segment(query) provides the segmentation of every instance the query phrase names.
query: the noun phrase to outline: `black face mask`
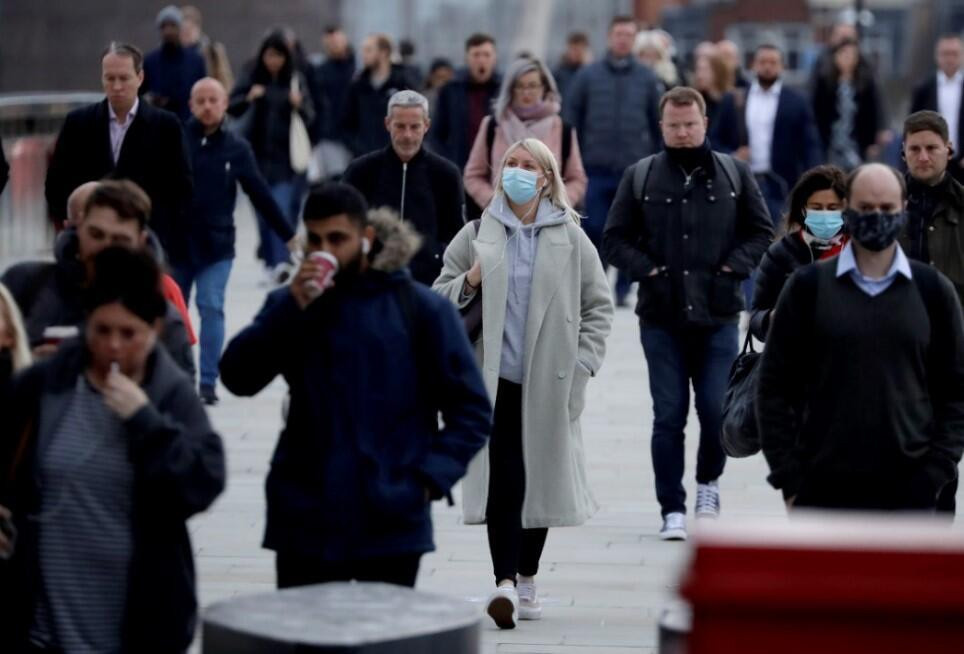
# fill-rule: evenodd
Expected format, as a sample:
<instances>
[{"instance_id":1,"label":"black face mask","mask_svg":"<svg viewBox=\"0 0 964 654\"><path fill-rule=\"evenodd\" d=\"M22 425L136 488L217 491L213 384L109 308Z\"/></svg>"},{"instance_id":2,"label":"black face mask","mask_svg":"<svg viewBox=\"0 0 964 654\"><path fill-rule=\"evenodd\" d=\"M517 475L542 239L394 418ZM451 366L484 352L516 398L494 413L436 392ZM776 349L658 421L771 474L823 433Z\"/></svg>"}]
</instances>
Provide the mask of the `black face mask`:
<instances>
[{"instance_id":1,"label":"black face mask","mask_svg":"<svg viewBox=\"0 0 964 654\"><path fill-rule=\"evenodd\" d=\"M878 252L887 248L895 241L907 222L906 211L900 211L893 213L871 212L862 213L852 209L847 209L842 213L849 233L855 241L868 250Z\"/></svg>"}]
</instances>

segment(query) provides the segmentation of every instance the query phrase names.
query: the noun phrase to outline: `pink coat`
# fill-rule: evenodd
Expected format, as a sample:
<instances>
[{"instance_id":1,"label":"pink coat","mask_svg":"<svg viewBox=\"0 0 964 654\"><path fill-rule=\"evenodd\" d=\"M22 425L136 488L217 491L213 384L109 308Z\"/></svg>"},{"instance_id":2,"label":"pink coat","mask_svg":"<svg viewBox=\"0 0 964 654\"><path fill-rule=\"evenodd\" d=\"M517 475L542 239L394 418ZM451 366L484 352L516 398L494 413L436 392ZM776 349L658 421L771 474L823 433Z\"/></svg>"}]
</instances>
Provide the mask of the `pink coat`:
<instances>
[{"instance_id":1,"label":"pink coat","mask_svg":"<svg viewBox=\"0 0 964 654\"><path fill-rule=\"evenodd\" d=\"M497 128L494 135L491 157L486 156L486 136L491 116L486 116L481 123L465 167L463 178L466 191L480 207L487 207L494 194L494 189L499 173L498 166L510 144L506 142L502 130ZM566 167L562 173L570 204L577 206L584 197L587 185L587 178L582 162L575 130L572 136L571 147ZM545 143L554 154L562 166L562 119L556 116L551 135Z\"/></svg>"}]
</instances>

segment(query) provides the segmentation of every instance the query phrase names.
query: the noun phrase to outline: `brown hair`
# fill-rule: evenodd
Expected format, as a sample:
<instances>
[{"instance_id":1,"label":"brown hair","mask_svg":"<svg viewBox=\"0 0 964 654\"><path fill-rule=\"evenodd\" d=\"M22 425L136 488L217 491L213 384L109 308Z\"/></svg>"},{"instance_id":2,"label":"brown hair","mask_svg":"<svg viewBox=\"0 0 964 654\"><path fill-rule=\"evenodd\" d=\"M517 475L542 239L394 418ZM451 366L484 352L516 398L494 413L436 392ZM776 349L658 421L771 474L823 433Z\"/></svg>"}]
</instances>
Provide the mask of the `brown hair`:
<instances>
[{"instance_id":1,"label":"brown hair","mask_svg":"<svg viewBox=\"0 0 964 654\"><path fill-rule=\"evenodd\" d=\"M475 33L468 37L465 43L465 50L466 52L471 49L485 44L490 43L494 46L496 45L495 39L491 36L484 33Z\"/></svg>"},{"instance_id":2,"label":"brown hair","mask_svg":"<svg viewBox=\"0 0 964 654\"><path fill-rule=\"evenodd\" d=\"M142 71L144 58L140 49L133 45L127 43L111 41L101 54L101 61L109 54L131 58L135 72L139 74Z\"/></svg>"},{"instance_id":3,"label":"brown hair","mask_svg":"<svg viewBox=\"0 0 964 654\"><path fill-rule=\"evenodd\" d=\"M386 34L382 33L377 33L372 35L375 44L378 49L386 54L391 55L393 51L393 44L390 37Z\"/></svg>"},{"instance_id":4,"label":"brown hair","mask_svg":"<svg viewBox=\"0 0 964 654\"><path fill-rule=\"evenodd\" d=\"M938 113L934 111L922 110L911 114L905 119L903 129L903 138L906 139L909 135L925 131L930 131L940 136L945 143L949 141L949 130L945 119Z\"/></svg>"},{"instance_id":5,"label":"brown hair","mask_svg":"<svg viewBox=\"0 0 964 654\"><path fill-rule=\"evenodd\" d=\"M106 180L99 183L90 196L84 208L84 215L87 216L93 207L102 207L112 209L121 221L136 220L141 229L146 228L151 210L151 201L147 194L136 184L128 180Z\"/></svg>"},{"instance_id":6,"label":"brown hair","mask_svg":"<svg viewBox=\"0 0 964 654\"><path fill-rule=\"evenodd\" d=\"M620 24L632 24L635 28L637 25L636 21L633 17L626 15L616 15L611 19L609 27L610 32L616 26Z\"/></svg>"},{"instance_id":7,"label":"brown hair","mask_svg":"<svg viewBox=\"0 0 964 654\"><path fill-rule=\"evenodd\" d=\"M814 193L826 190L832 191L843 201L847 194L846 172L836 166L830 165L819 165L804 172L797 183L790 192L788 199L789 207L785 219L787 232L793 227L800 227L804 226L806 204Z\"/></svg>"},{"instance_id":8,"label":"brown hair","mask_svg":"<svg viewBox=\"0 0 964 654\"><path fill-rule=\"evenodd\" d=\"M574 45L578 44L589 45L589 40L588 35L584 32L580 31L576 31L569 34L567 38L567 44L571 44Z\"/></svg>"},{"instance_id":9,"label":"brown hair","mask_svg":"<svg viewBox=\"0 0 964 654\"><path fill-rule=\"evenodd\" d=\"M660 100L659 107L661 117L667 104L671 104L678 107L687 106L695 104L698 108L702 116L706 117L706 103L701 93L693 88L684 86L680 86L672 89L663 94Z\"/></svg>"}]
</instances>

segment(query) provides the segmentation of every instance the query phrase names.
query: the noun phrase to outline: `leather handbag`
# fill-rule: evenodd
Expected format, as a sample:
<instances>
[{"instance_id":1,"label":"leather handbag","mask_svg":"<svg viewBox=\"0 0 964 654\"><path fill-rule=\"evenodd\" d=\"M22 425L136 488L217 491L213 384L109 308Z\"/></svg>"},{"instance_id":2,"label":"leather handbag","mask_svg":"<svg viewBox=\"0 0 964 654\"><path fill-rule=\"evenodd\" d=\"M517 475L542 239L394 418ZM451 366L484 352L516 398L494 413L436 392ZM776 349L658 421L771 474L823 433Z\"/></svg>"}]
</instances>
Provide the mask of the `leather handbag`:
<instances>
[{"instance_id":1,"label":"leather handbag","mask_svg":"<svg viewBox=\"0 0 964 654\"><path fill-rule=\"evenodd\" d=\"M749 331L744 342L743 350L732 365L723 404L721 438L722 447L728 456L736 458L750 456L760 451L761 443L756 418L756 400L759 372L759 361L762 354L755 351Z\"/></svg>"}]
</instances>

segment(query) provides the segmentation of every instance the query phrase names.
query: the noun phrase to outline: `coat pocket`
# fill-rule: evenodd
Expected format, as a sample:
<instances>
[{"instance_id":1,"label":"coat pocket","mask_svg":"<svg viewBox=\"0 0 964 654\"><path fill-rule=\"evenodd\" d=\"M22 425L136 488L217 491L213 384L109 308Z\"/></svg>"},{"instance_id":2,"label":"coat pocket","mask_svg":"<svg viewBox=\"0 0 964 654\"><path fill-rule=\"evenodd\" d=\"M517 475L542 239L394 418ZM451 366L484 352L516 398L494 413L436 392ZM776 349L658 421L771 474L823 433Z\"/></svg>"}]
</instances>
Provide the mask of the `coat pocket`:
<instances>
[{"instance_id":1,"label":"coat pocket","mask_svg":"<svg viewBox=\"0 0 964 654\"><path fill-rule=\"evenodd\" d=\"M638 312L640 317L645 320L658 319L670 314L671 296L671 284L667 269L663 269L655 275L644 277L639 283L639 305Z\"/></svg>"},{"instance_id":2,"label":"coat pocket","mask_svg":"<svg viewBox=\"0 0 964 654\"><path fill-rule=\"evenodd\" d=\"M736 314L743 310L745 305L739 279L734 274L718 271L711 276L708 300L708 307L711 315L728 316Z\"/></svg>"},{"instance_id":3,"label":"coat pocket","mask_svg":"<svg viewBox=\"0 0 964 654\"><path fill-rule=\"evenodd\" d=\"M568 405L570 422L578 420L585 407L585 395L588 382L591 376L591 374L585 366L577 361L573 372Z\"/></svg>"}]
</instances>

